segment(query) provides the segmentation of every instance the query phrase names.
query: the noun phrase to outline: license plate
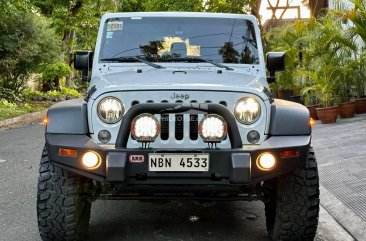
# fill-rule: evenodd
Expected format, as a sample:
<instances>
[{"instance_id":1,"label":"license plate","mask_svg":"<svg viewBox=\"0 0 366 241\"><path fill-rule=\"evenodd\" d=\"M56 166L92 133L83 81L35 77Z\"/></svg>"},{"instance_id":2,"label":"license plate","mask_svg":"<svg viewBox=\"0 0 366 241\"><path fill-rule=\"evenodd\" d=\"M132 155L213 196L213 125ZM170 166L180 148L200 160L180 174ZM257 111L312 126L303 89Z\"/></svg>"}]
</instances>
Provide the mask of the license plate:
<instances>
[{"instance_id":1,"label":"license plate","mask_svg":"<svg viewBox=\"0 0 366 241\"><path fill-rule=\"evenodd\" d=\"M149 171L168 172L207 172L209 169L209 154L187 154L166 153L162 154L149 154Z\"/></svg>"}]
</instances>

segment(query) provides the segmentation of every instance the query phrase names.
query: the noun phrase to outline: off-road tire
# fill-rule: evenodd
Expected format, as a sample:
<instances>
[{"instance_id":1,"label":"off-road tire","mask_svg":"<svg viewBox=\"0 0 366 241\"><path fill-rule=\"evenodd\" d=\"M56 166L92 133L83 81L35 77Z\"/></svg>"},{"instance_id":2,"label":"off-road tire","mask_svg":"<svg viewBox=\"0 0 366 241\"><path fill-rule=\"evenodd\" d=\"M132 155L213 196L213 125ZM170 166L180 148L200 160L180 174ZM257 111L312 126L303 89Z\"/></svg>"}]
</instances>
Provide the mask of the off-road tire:
<instances>
[{"instance_id":1,"label":"off-road tire","mask_svg":"<svg viewBox=\"0 0 366 241\"><path fill-rule=\"evenodd\" d=\"M65 241L86 240L86 236L88 231L91 207L91 203L87 200L90 184L90 180L84 178L54 165L49 161L47 149L45 146L42 155L39 172L38 186L37 203L37 212L38 224L40 235L43 241Z\"/></svg>"},{"instance_id":2,"label":"off-road tire","mask_svg":"<svg viewBox=\"0 0 366 241\"><path fill-rule=\"evenodd\" d=\"M267 231L271 240L280 241L311 241L315 238L318 223L319 211L319 182L316 158L314 152L313 148L310 147L305 167L297 170L293 172L265 182L263 185Z\"/></svg>"}]
</instances>

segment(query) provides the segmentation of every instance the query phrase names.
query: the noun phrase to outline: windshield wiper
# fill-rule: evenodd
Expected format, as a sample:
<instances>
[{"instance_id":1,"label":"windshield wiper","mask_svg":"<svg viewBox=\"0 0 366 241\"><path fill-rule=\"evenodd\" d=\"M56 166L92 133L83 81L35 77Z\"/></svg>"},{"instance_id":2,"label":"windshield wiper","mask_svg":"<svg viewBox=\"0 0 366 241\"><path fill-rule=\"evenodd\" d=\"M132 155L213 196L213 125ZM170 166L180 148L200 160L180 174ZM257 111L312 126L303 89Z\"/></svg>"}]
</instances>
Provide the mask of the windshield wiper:
<instances>
[{"instance_id":1,"label":"windshield wiper","mask_svg":"<svg viewBox=\"0 0 366 241\"><path fill-rule=\"evenodd\" d=\"M179 61L196 62L206 62L211 64L217 67L221 68L225 68L227 70L234 70L234 69L222 64L217 63L207 59L199 57L180 57L176 58L170 58L166 60L169 61Z\"/></svg>"},{"instance_id":2,"label":"windshield wiper","mask_svg":"<svg viewBox=\"0 0 366 241\"><path fill-rule=\"evenodd\" d=\"M125 57L121 57L105 58L101 59L101 61L105 61L120 62L120 63L123 62L141 62L146 64L152 67L160 69L163 69L164 67L160 65L153 63L150 62L142 59L135 56L129 56Z\"/></svg>"}]
</instances>

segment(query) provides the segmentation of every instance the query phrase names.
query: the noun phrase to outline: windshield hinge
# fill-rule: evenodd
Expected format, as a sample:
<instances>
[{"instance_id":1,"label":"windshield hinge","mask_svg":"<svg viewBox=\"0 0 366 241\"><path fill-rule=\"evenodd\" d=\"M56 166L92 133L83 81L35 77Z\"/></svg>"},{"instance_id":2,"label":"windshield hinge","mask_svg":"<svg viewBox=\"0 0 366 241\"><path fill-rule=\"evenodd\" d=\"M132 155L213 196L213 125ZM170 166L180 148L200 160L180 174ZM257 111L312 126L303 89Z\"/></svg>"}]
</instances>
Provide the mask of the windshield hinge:
<instances>
[{"instance_id":1,"label":"windshield hinge","mask_svg":"<svg viewBox=\"0 0 366 241\"><path fill-rule=\"evenodd\" d=\"M94 93L97 89L95 85L93 85L89 90L87 93L87 96L83 99L87 102L88 102L90 98Z\"/></svg>"}]
</instances>

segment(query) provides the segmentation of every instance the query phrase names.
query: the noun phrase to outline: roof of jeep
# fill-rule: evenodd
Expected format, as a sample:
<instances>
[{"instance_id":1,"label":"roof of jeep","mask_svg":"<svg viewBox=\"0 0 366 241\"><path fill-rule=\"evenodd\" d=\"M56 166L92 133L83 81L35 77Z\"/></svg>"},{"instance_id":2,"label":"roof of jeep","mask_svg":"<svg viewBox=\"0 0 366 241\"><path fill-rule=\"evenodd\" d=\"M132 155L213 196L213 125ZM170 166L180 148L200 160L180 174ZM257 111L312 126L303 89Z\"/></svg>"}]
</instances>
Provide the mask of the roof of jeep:
<instances>
[{"instance_id":1,"label":"roof of jeep","mask_svg":"<svg viewBox=\"0 0 366 241\"><path fill-rule=\"evenodd\" d=\"M198 17L203 18L201 17L214 18L229 18L242 19L246 19L250 20L254 22L258 20L252 15L238 14L218 13L214 13L192 12L126 12L124 13L108 13L104 14L102 20L105 21L105 19L111 18L126 17L184 17L191 18Z\"/></svg>"}]
</instances>

